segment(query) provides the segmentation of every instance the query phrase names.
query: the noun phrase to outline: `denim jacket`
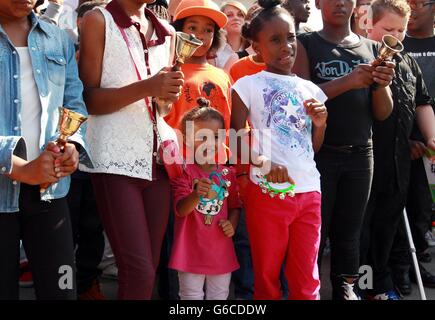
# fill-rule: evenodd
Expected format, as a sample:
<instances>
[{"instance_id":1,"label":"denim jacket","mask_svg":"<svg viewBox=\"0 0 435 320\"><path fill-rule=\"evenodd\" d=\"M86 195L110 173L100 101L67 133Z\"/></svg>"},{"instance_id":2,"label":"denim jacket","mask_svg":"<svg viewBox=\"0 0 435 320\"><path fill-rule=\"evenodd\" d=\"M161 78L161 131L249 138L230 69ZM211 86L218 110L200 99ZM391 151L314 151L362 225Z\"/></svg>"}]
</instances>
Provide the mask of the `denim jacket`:
<instances>
[{"instance_id":1,"label":"denim jacket","mask_svg":"<svg viewBox=\"0 0 435 320\"><path fill-rule=\"evenodd\" d=\"M57 126L59 114L58 107L63 106L71 110L87 115L82 95L83 87L78 75L74 46L72 42L64 31L37 18L32 12L30 16L31 28L28 38L28 46L31 58L35 80L41 103L41 134L39 142L40 151L44 150L47 143L55 140L58 136ZM13 154L26 160L26 145L21 133L21 125L20 66L18 53L0 24L0 213L15 212L19 211L19 203L20 183L14 181L4 174L10 174L12 170L12 158ZM69 192L70 176L63 178L46 190L41 196L41 200L46 200L62 198ZM86 152L86 147L83 140L83 128L69 139L80 144L80 162L92 164Z\"/></svg>"}]
</instances>

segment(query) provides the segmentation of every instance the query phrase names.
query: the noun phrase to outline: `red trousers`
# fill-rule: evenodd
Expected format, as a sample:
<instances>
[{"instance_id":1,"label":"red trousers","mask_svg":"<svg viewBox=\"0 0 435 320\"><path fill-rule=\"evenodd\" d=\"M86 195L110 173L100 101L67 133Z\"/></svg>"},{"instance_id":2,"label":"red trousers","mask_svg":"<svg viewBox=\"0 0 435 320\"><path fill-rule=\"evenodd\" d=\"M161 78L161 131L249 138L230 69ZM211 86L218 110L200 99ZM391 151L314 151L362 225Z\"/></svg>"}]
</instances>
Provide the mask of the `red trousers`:
<instances>
[{"instance_id":1,"label":"red trousers","mask_svg":"<svg viewBox=\"0 0 435 320\"><path fill-rule=\"evenodd\" d=\"M320 282L317 261L320 239L321 217L321 194L317 192L298 193L292 198L287 196L285 200L280 200L277 196L270 198L269 194L263 194L258 186L251 182L247 187L245 206L247 228L250 241L254 273L254 299L269 300L281 300L280 279L280 270L284 263L289 290L289 299L296 300L315 300L319 298Z\"/></svg>"}]
</instances>

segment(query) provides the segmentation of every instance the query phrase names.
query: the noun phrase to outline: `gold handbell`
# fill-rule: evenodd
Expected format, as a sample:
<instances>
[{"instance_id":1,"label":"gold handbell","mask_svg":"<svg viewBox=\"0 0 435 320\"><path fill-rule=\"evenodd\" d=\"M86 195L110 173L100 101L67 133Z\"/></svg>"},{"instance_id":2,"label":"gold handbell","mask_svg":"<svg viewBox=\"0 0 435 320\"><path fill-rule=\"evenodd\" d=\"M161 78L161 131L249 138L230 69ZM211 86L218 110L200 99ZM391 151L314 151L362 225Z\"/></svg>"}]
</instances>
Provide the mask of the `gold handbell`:
<instances>
[{"instance_id":1,"label":"gold handbell","mask_svg":"<svg viewBox=\"0 0 435 320\"><path fill-rule=\"evenodd\" d=\"M56 142L60 147L62 151L67 142L68 138L75 134L83 123L88 119L80 113L75 112L63 107L59 107L59 120L58 124L59 136Z\"/></svg>"},{"instance_id":2,"label":"gold handbell","mask_svg":"<svg viewBox=\"0 0 435 320\"><path fill-rule=\"evenodd\" d=\"M59 147L62 152L63 152L66 144L68 140L68 138L75 134L83 123L87 120L87 117L79 113L70 110L64 107L59 107L59 119L58 124L59 136L56 141L56 143ZM40 192L42 193L46 191L50 184L44 184L40 186Z\"/></svg>"},{"instance_id":3,"label":"gold handbell","mask_svg":"<svg viewBox=\"0 0 435 320\"><path fill-rule=\"evenodd\" d=\"M205 215L205 222L204 220L205 225L211 225L212 223L213 216L211 215Z\"/></svg>"},{"instance_id":4,"label":"gold handbell","mask_svg":"<svg viewBox=\"0 0 435 320\"><path fill-rule=\"evenodd\" d=\"M176 34L176 49L175 47L176 62L171 69L173 71L179 71L181 68L181 64L184 64L186 59L190 58L196 50L199 47L204 43L192 34L188 34L183 32L177 31ZM167 105L171 104L167 100L157 97L156 100L159 105Z\"/></svg>"},{"instance_id":5,"label":"gold handbell","mask_svg":"<svg viewBox=\"0 0 435 320\"><path fill-rule=\"evenodd\" d=\"M190 58L196 50L199 47L204 43L195 37L195 35L182 32L176 32L176 51L175 49L176 57L176 63L172 70L176 70L180 64L184 64L186 59Z\"/></svg>"},{"instance_id":6,"label":"gold handbell","mask_svg":"<svg viewBox=\"0 0 435 320\"><path fill-rule=\"evenodd\" d=\"M391 35L384 35L382 38L382 45L379 51L378 57L372 62L372 66L376 67L382 64L384 61L389 60L396 54L401 52L404 48L403 45L400 40L399 40L395 37Z\"/></svg>"}]
</instances>

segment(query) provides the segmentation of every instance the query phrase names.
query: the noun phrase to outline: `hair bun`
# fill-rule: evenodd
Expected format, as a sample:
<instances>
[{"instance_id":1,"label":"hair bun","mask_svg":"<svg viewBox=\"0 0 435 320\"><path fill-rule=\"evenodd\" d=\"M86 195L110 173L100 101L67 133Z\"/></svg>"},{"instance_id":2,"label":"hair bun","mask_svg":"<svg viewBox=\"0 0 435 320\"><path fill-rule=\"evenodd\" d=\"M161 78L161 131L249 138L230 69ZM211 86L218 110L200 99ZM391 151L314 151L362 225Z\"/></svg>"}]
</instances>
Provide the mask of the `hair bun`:
<instances>
[{"instance_id":1,"label":"hair bun","mask_svg":"<svg viewBox=\"0 0 435 320\"><path fill-rule=\"evenodd\" d=\"M242 37L249 40L253 40L252 39L250 28L250 24L249 22L245 22L242 27L241 32Z\"/></svg>"},{"instance_id":2,"label":"hair bun","mask_svg":"<svg viewBox=\"0 0 435 320\"><path fill-rule=\"evenodd\" d=\"M198 97L196 103L197 101L198 106L201 108L210 107L210 101L203 97Z\"/></svg>"},{"instance_id":3,"label":"hair bun","mask_svg":"<svg viewBox=\"0 0 435 320\"><path fill-rule=\"evenodd\" d=\"M258 0L258 4L264 9L269 9L273 7L281 5L283 2L283 0Z\"/></svg>"}]
</instances>

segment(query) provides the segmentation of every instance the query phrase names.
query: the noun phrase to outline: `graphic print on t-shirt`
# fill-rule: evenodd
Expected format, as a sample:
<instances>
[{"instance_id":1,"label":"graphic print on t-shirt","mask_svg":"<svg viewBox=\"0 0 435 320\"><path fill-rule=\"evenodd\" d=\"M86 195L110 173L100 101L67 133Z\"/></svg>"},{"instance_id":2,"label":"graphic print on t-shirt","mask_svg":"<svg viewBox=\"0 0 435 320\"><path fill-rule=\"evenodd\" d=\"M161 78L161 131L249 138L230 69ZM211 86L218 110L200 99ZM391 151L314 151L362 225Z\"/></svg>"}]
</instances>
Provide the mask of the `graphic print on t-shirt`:
<instances>
[{"instance_id":1,"label":"graphic print on t-shirt","mask_svg":"<svg viewBox=\"0 0 435 320\"><path fill-rule=\"evenodd\" d=\"M412 47L408 49L406 42L404 44L408 54L416 60L422 72L425 83L429 91L429 93L433 98L435 95L435 78L433 75L433 70L435 70L435 50L429 48L432 42L435 45L435 40L431 40L431 42L427 43L425 48L421 48L422 52L413 51L418 49L420 43L417 42L416 48ZM422 40L421 44L423 44L424 39L412 39L411 41ZM410 43L413 44L413 42Z\"/></svg>"},{"instance_id":2,"label":"graphic print on t-shirt","mask_svg":"<svg viewBox=\"0 0 435 320\"><path fill-rule=\"evenodd\" d=\"M202 86L202 91L206 93L207 97L211 97L214 93L213 90L216 90L216 85L214 83L210 82L204 82Z\"/></svg>"},{"instance_id":3,"label":"graphic print on t-shirt","mask_svg":"<svg viewBox=\"0 0 435 320\"><path fill-rule=\"evenodd\" d=\"M208 81L204 81L200 86L201 95L205 98L210 101L211 105L211 106L216 107L215 106L219 105L222 95L222 91L215 83ZM197 96L193 96L192 92L195 92L190 89L190 84L186 83L184 87L183 92L185 96L185 100L190 103L194 101L198 98Z\"/></svg>"},{"instance_id":4,"label":"graphic print on t-shirt","mask_svg":"<svg viewBox=\"0 0 435 320\"><path fill-rule=\"evenodd\" d=\"M301 93L297 89L294 83L277 79L266 78L268 86L263 89L264 109L262 117L262 121L266 126L272 130L274 136L279 137L276 141L280 144L280 149L284 152L290 148L297 152L298 155L308 155L311 148L306 138L311 131L311 120L307 115L303 103L304 99Z\"/></svg>"},{"instance_id":5,"label":"graphic print on t-shirt","mask_svg":"<svg viewBox=\"0 0 435 320\"><path fill-rule=\"evenodd\" d=\"M351 60L352 64L351 66L347 61L337 60L332 60L325 62L318 62L315 67L314 67L317 73L317 77L321 79L328 80L333 80L337 78L341 77L352 72L353 69L358 65L362 63L366 63L359 60Z\"/></svg>"},{"instance_id":6,"label":"graphic print on t-shirt","mask_svg":"<svg viewBox=\"0 0 435 320\"><path fill-rule=\"evenodd\" d=\"M200 213L204 215L215 215L219 213L222 207L222 206L218 204L218 200L216 199L209 202L203 203L200 202L196 207L196 210ZM204 200L208 200L210 199L206 199Z\"/></svg>"}]
</instances>

